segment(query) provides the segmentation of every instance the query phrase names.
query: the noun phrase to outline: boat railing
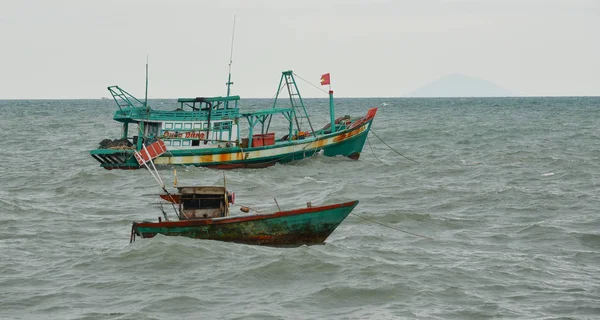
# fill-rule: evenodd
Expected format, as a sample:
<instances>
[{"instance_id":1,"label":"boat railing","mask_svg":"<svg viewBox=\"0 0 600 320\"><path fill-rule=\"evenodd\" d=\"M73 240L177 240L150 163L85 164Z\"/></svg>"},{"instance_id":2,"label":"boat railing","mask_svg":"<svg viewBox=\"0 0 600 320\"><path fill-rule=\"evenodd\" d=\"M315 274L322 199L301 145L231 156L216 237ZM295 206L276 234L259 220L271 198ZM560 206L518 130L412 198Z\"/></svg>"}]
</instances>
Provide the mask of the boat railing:
<instances>
[{"instance_id":1,"label":"boat railing","mask_svg":"<svg viewBox=\"0 0 600 320\"><path fill-rule=\"evenodd\" d=\"M173 111L159 110L152 110L152 113L148 117L147 111L142 108L125 108L115 112L114 119L125 118L146 118L156 120L158 120L192 121L207 117L208 113L205 111L185 111L177 110ZM231 119L236 118L239 114L239 109L219 109L211 112L211 117L214 119Z\"/></svg>"}]
</instances>

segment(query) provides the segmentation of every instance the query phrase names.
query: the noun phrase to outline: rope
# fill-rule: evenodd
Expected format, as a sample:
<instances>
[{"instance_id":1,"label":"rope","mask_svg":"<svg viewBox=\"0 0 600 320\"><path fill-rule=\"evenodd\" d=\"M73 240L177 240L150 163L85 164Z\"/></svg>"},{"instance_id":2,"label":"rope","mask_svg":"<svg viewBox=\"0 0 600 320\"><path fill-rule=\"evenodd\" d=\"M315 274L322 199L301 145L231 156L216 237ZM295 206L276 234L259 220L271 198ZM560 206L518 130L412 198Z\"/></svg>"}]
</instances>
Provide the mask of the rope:
<instances>
[{"instance_id":1,"label":"rope","mask_svg":"<svg viewBox=\"0 0 600 320\"><path fill-rule=\"evenodd\" d=\"M173 198L166 188L164 183L160 177L160 175L151 157L150 156L148 151L144 144L142 144L143 150L146 154L148 156L149 160L143 163L144 167L146 167L150 173L159 185L163 190L169 197L172 200L174 199ZM170 201L172 206L175 213L178 218L182 218L181 217L174 205L173 201L172 201ZM166 221L168 221L166 214L163 209L163 213ZM147 162L150 162L151 164L153 169L152 169L148 166ZM142 155L141 154L140 152L135 152L138 154Z\"/></svg>"},{"instance_id":2,"label":"rope","mask_svg":"<svg viewBox=\"0 0 600 320\"><path fill-rule=\"evenodd\" d=\"M329 93L327 91L322 89L323 88L318 87L315 85L304 79L297 74L295 73L293 73L295 76L304 81L310 85L323 92L327 94Z\"/></svg>"},{"instance_id":3,"label":"rope","mask_svg":"<svg viewBox=\"0 0 600 320\"><path fill-rule=\"evenodd\" d=\"M390 149L399 155L413 162L418 163L420 163L419 162L408 157L402 154L396 150L394 149L390 146L384 141L370 128L370 131L385 145Z\"/></svg>"},{"instance_id":4,"label":"rope","mask_svg":"<svg viewBox=\"0 0 600 320\"><path fill-rule=\"evenodd\" d=\"M433 238L418 234L410 232L397 228L387 225L378 222L373 220L351 212L351 214L359 217L366 220L391 229L405 233L415 236L424 238L428 239L433 240Z\"/></svg>"},{"instance_id":5,"label":"rope","mask_svg":"<svg viewBox=\"0 0 600 320\"><path fill-rule=\"evenodd\" d=\"M367 139L366 139L370 149L372 152L374 156L379 162L383 163L376 155L373 150L371 146L370 141L367 136Z\"/></svg>"},{"instance_id":6,"label":"rope","mask_svg":"<svg viewBox=\"0 0 600 320\"><path fill-rule=\"evenodd\" d=\"M160 176L154 164L153 160L148 151L144 143L142 143L142 145L143 149L148 157L149 161L147 162L150 162L156 175L155 179L156 179L164 190L165 186L165 185ZM154 174L147 165L146 161L145 163L146 167L153 175L154 177Z\"/></svg>"}]
</instances>

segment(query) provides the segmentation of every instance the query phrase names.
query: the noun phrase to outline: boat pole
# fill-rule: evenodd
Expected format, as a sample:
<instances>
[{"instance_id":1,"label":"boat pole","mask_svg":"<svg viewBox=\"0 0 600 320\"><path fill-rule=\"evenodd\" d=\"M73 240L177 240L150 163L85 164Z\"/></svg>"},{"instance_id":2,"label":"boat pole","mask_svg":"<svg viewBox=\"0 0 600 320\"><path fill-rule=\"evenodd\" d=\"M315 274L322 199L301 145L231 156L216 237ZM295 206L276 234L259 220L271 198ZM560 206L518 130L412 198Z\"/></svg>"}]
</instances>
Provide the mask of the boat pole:
<instances>
[{"instance_id":1,"label":"boat pole","mask_svg":"<svg viewBox=\"0 0 600 320\"><path fill-rule=\"evenodd\" d=\"M233 47L234 43L235 27L235 16L234 14L233 24L232 37L230 53L229 70L228 80L226 84L227 84L227 97L231 96L230 95L230 87L233 83L231 80L231 69L232 63ZM229 99L225 103L225 108L228 108Z\"/></svg>"},{"instance_id":2,"label":"boat pole","mask_svg":"<svg viewBox=\"0 0 600 320\"><path fill-rule=\"evenodd\" d=\"M281 212L281 209L275 197L274 200L277 206L279 212Z\"/></svg>"},{"instance_id":3,"label":"boat pole","mask_svg":"<svg viewBox=\"0 0 600 320\"><path fill-rule=\"evenodd\" d=\"M336 130L335 122L334 107L333 90L331 90L331 86L330 85L329 96L330 115L331 129L331 133L334 133Z\"/></svg>"}]
</instances>

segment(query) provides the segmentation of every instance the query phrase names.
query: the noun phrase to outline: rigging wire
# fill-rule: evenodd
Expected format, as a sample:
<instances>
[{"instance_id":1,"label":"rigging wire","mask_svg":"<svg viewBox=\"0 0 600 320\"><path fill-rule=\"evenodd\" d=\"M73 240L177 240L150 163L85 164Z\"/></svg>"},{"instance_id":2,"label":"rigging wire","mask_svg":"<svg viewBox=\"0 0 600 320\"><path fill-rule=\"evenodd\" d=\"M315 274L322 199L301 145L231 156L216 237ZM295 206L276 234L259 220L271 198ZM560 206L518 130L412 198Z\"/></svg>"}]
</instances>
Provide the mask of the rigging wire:
<instances>
[{"instance_id":1,"label":"rigging wire","mask_svg":"<svg viewBox=\"0 0 600 320\"><path fill-rule=\"evenodd\" d=\"M297 74L295 72L292 74L310 85L323 92L327 94L328 94L328 91L321 89L323 88L318 87L310 82L301 77Z\"/></svg>"}]
</instances>

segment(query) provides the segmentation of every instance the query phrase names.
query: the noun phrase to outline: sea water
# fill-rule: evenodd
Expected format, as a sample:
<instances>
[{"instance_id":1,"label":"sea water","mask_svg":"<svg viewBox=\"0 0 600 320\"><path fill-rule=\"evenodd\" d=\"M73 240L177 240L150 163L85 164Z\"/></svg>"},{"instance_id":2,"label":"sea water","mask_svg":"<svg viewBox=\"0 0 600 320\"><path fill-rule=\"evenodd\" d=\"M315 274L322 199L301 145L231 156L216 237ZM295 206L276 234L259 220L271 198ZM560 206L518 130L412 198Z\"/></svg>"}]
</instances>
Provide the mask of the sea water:
<instances>
[{"instance_id":1,"label":"sea water","mask_svg":"<svg viewBox=\"0 0 600 320\"><path fill-rule=\"evenodd\" d=\"M359 205L327 240L325 245L278 248L160 236L128 243L132 220L156 220L161 213L155 202L160 189L146 170L106 171L88 154L103 138L119 138L122 129L111 117L116 108L110 100L0 100L0 318L5 319L540 319L600 319L600 97L530 98L401 99L397 98L336 99L336 116L365 114L369 107L380 107L359 161L321 156L264 169L239 169L226 171L227 187L236 193L236 203L266 212L277 210L276 202L284 209L357 200ZM205 168L178 167L178 184L222 184L223 172ZM327 99L306 99L313 126L320 128L329 121ZM243 100L242 108L270 107L269 100ZM159 170L168 187L173 183L173 167ZM156 107L174 106L174 100L151 100Z\"/></svg>"}]
</instances>

